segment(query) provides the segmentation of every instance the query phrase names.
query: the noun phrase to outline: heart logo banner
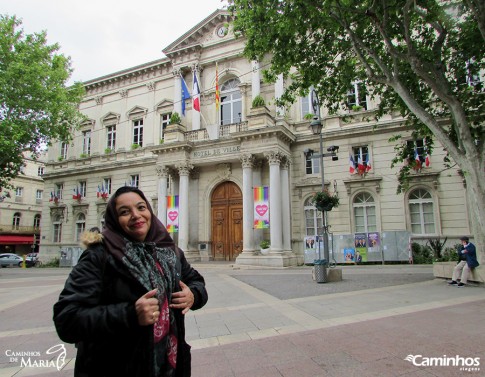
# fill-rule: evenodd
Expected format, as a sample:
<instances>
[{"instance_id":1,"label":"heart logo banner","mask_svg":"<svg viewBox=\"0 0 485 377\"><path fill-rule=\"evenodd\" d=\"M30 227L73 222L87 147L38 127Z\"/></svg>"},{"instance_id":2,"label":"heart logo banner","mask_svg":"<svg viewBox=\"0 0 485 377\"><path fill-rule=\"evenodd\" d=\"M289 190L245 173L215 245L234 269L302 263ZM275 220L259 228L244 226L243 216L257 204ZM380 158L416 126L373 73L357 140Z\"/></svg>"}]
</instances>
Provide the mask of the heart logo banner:
<instances>
[{"instance_id":1,"label":"heart logo banner","mask_svg":"<svg viewBox=\"0 0 485 377\"><path fill-rule=\"evenodd\" d=\"M179 198L178 194L173 196L167 196L167 216L166 227L169 233L174 233L178 232L179 224Z\"/></svg>"},{"instance_id":2,"label":"heart logo banner","mask_svg":"<svg viewBox=\"0 0 485 377\"><path fill-rule=\"evenodd\" d=\"M266 186L262 186L253 188L254 198L254 220L253 229L264 229L269 228L269 188Z\"/></svg>"}]
</instances>

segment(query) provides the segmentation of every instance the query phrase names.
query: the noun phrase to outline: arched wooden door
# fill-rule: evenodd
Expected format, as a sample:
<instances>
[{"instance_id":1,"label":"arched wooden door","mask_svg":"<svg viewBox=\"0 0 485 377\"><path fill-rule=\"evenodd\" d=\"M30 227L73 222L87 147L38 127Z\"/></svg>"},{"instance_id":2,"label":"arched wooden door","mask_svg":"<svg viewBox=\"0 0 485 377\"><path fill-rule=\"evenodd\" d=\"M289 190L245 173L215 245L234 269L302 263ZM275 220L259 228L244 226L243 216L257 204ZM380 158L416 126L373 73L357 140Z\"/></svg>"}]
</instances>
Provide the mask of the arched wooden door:
<instances>
[{"instance_id":1,"label":"arched wooden door","mask_svg":"<svg viewBox=\"0 0 485 377\"><path fill-rule=\"evenodd\" d=\"M235 183L231 182L224 182L215 188L212 194L211 201L211 214L212 256L214 260L234 261L242 250L243 240L243 224L242 195L241 191Z\"/></svg>"}]
</instances>

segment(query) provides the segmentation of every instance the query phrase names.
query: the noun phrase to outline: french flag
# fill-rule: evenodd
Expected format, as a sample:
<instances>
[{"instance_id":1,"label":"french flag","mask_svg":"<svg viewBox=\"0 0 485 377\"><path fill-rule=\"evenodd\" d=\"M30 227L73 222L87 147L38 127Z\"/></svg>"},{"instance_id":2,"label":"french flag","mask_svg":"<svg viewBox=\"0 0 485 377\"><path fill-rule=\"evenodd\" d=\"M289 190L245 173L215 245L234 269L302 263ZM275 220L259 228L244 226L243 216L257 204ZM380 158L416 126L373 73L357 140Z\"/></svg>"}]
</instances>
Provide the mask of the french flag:
<instances>
[{"instance_id":1,"label":"french flag","mask_svg":"<svg viewBox=\"0 0 485 377\"><path fill-rule=\"evenodd\" d=\"M355 172L355 163L354 159L352 155L350 155L349 166L349 170L350 174L354 174Z\"/></svg>"},{"instance_id":2,"label":"french flag","mask_svg":"<svg viewBox=\"0 0 485 377\"><path fill-rule=\"evenodd\" d=\"M366 162L366 168L365 166L366 172L369 172L371 169L372 168L371 163L370 153L368 152L367 151Z\"/></svg>"},{"instance_id":3,"label":"french flag","mask_svg":"<svg viewBox=\"0 0 485 377\"><path fill-rule=\"evenodd\" d=\"M428 167L430 166L430 157L429 153L427 153L425 159L425 166Z\"/></svg>"},{"instance_id":4,"label":"french flag","mask_svg":"<svg viewBox=\"0 0 485 377\"><path fill-rule=\"evenodd\" d=\"M359 152L358 161L358 170L360 174L363 174L365 172L365 168L363 160L362 151Z\"/></svg>"},{"instance_id":5,"label":"french flag","mask_svg":"<svg viewBox=\"0 0 485 377\"><path fill-rule=\"evenodd\" d=\"M418 153L417 148L415 148L414 158L416 162L416 166L415 169L421 169L422 167L422 166L419 154Z\"/></svg>"},{"instance_id":6,"label":"french flag","mask_svg":"<svg viewBox=\"0 0 485 377\"><path fill-rule=\"evenodd\" d=\"M194 69L193 78L193 88L192 93L193 109L199 112L200 112L200 90L196 74L196 72Z\"/></svg>"}]
</instances>

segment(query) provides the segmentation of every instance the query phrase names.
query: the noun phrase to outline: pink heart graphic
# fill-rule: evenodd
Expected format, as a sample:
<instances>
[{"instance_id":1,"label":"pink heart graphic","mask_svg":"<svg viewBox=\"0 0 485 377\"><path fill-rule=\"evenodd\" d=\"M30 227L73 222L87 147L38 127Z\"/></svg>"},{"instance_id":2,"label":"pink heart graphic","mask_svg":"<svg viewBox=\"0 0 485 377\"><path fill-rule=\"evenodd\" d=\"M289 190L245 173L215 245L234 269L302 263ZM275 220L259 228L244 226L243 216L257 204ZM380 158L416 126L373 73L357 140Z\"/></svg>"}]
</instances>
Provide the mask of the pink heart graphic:
<instances>
[{"instance_id":1,"label":"pink heart graphic","mask_svg":"<svg viewBox=\"0 0 485 377\"><path fill-rule=\"evenodd\" d=\"M173 222L178 216L178 212L174 211L170 211L168 214L169 219Z\"/></svg>"},{"instance_id":2,"label":"pink heart graphic","mask_svg":"<svg viewBox=\"0 0 485 377\"><path fill-rule=\"evenodd\" d=\"M268 210L268 206L266 205L257 205L256 208L256 212L259 214L257 215L263 216Z\"/></svg>"}]
</instances>

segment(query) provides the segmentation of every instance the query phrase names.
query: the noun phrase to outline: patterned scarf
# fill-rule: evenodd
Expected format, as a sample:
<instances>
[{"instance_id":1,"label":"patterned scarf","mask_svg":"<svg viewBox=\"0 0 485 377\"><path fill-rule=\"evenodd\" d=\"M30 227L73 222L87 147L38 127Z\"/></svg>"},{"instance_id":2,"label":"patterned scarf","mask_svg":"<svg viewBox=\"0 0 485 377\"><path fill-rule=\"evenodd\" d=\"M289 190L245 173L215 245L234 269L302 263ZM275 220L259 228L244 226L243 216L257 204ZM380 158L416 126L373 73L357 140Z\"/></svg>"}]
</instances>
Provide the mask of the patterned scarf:
<instances>
[{"instance_id":1,"label":"patterned scarf","mask_svg":"<svg viewBox=\"0 0 485 377\"><path fill-rule=\"evenodd\" d=\"M124 264L132 276L144 287L149 291L156 288L160 314L159 319L153 326L154 346L154 364L155 376L170 377L175 375L177 352L177 337L178 333L174 313L169 308L173 292L177 291L176 282L176 271L175 266L177 258L174 243L162 223L155 217L151 208L143 193L138 189L130 187L121 187L108 202L105 218L105 228L102 232L107 251ZM150 228L144 242L134 242L124 233L119 224L116 209L116 197L126 192L135 192L145 201L152 216Z\"/></svg>"}]
</instances>

